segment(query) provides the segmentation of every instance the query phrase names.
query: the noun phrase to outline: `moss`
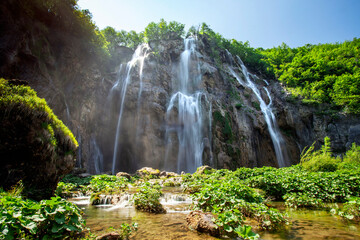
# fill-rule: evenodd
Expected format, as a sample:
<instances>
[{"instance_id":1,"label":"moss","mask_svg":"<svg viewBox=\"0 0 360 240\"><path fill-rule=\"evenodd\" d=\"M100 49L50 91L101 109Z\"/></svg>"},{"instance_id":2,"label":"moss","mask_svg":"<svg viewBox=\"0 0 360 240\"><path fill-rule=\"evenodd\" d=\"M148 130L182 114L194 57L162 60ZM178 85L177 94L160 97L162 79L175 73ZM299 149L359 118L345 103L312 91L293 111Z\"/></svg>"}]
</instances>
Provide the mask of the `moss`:
<instances>
[{"instance_id":1,"label":"moss","mask_svg":"<svg viewBox=\"0 0 360 240\"><path fill-rule=\"evenodd\" d=\"M62 133L69 138L76 147L78 147L78 144L73 134L72 133L57 116L56 116L43 98L39 98L34 90L27 86L19 85L18 86L9 84L7 80L0 78L0 106L6 106L20 104L25 104L28 108L40 111L46 113L49 119L49 122L43 123L43 128L47 129L51 135L51 145L56 145L57 144L55 136L57 131Z\"/></svg>"},{"instance_id":2,"label":"moss","mask_svg":"<svg viewBox=\"0 0 360 240\"><path fill-rule=\"evenodd\" d=\"M231 98L231 99L241 101L241 98L239 94L239 91L233 88L232 88L228 91L227 92Z\"/></svg>"},{"instance_id":3,"label":"moss","mask_svg":"<svg viewBox=\"0 0 360 240\"><path fill-rule=\"evenodd\" d=\"M225 117L218 111L216 111L213 113L214 123L215 125L219 125L222 129L222 133L227 143L232 143L233 139L233 137L231 125L231 118L228 112L227 114L226 112Z\"/></svg>"},{"instance_id":4,"label":"moss","mask_svg":"<svg viewBox=\"0 0 360 240\"><path fill-rule=\"evenodd\" d=\"M239 110L240 109L244 106L243 105L242 103L236 103L235 106L235 108Z\"/></svg>"},{"instance_id":5,"label":"moss","mask_svg":"<svg viewBox=\"0 0 360 240\"><path fill-rule=\"evenodd\" d=\"M260 105L258 102L252 102L253 107L258 111L260 111L261 110Z\"/></svg>"}]
</instances>

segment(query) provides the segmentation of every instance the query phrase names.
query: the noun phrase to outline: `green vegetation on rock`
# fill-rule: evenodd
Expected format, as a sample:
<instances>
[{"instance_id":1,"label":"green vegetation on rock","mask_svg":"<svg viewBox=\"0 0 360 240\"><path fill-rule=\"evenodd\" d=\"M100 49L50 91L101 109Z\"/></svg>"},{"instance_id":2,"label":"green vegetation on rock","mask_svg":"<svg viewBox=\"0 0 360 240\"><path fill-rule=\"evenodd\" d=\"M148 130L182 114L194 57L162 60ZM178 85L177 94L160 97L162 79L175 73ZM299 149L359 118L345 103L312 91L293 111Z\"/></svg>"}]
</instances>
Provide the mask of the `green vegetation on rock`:
<instances>
[{"instance_id":1,"label":"green vegetation on rock","mask_svg":"<svg viewBox=\"0 0 360 240\"><path fill-rule=\"evenodd\" d=\"M78 147L78 144L73 134L53 112L46 102L44 98L39 98L34 90L27 86L21 85L14 85L10 84L6 79L0 78L0 108L9 110L4 110L11 114L11 109L24 106L30 110L34 110L39 112L39 114L43 113L47 115L48 119L48 122L44 122L42 126L44 129L48 130L51 136L50 141L52 145L57 146L57 141L56 136L61 132L64 136L68 137L75 146Z\"/></svg>"},{"instance_id":2,"label":"green vegetation on rock","mask_svg":"<svg viewBox=\"0 0 360 240\"><path fill-rule=\"evenodd\" d=\"M359 59L360 43L360 39L355 38L351 41L346 41L342 43L329 44L309 45L292 49L285 44L275 48L265 50L260 53L265 55L264 61L268 63L278 79L284 84L290 92L296 96L301 96L305 102L322 103L328 103L335 109L342 110L349 113L360 114L360 64Z\"/></svg>"},{"instance_id":3,"label":"green vegetation on rock","mask_svg":"<svg viewBox=\"0 0 360 240\"><path fill-rule=\"evenodd\" d=\"M0 111L2 114L0 133L2 143L0 146L0 153L4 166L0 173L1 178L0 183L4 189L8 189L19 181L23 179L24 189L24 194L34 199L39 200L53 196L54 191L61 176L68 173L74 165L75 161L75 151L78 146L76 139L69 129L57 117L49 107L44 99L39 98L34 90L27 86L24 86L25 82L18 80L12 80L10 81L0 78Z\"/></svg>"},{"instance_id":4,"label":"green vegetation on rock","mask_svg":"<svg viewBox=\"0 0 360 240\"><path fill-rule=\"evenodd\" d=\"M154 184L156 185L151 185L151 184L147 182L143 184L137 189L137 193L133 195L133 201L136 209L141 211L153 213L166 213L166 211L161 204L159 200L159 199L162 194L160 185Z\"/></svg>"}]
</instances>

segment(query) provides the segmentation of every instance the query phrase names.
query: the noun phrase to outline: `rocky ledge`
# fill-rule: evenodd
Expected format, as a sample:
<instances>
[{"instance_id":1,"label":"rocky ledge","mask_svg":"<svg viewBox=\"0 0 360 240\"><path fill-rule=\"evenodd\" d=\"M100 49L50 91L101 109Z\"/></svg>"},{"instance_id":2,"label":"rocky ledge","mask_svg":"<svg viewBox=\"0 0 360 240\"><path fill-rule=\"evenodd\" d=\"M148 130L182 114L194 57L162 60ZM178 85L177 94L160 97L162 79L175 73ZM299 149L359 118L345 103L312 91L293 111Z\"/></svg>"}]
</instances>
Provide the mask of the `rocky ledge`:
<instances>
[{"instance_id":1,"label":"rocky ledge","mask_svg":"<svg viewBox=\"0 0 360 240\"><path fill-rule=\"evenodd\" d=\"M21 81L7 81L0 78L0 156L1 160L0 181L0 186L7 190L20 181L24 184L24 194L33 199L37 200L48 198L53 195L60 177L70 172L74 165L75 161L75 152L78 145L73 135L67 127L56 117L48 106L45 100L37 97L36 92L29 87L24 85Z\"/></svg>"}]
</instances>

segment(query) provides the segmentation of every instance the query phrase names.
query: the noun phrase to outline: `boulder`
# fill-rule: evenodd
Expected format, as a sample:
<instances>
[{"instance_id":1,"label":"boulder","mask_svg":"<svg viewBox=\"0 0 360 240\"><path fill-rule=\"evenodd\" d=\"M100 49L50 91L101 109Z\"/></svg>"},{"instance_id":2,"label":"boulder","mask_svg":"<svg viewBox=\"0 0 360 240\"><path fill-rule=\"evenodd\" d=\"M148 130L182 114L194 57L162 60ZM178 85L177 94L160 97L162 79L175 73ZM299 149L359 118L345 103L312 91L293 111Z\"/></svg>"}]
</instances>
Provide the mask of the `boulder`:
<instances>
[{"instance_id":1,"label":"boulder","mask_svg":"<svg viewBox=\"0 0 360 240\"><path fill-rule=\"evenodd\" d=\"M212 173L214 169L211 167L207 165L205 165L200 167L196 170L197 175L198 174L207 174Z\"/></svg>"},{"instance_id":2,"label":"boulder","mask_svg":"<svg viewBox=\"0 0 360 240\"><path fill-rule=\"evenodd\" d=\"M150 175L158 177L160 176L160 170L151 168L152 167L144 167L136 171L136 174L141 177L150 176Z\"/></svg>"},{"instance_id":3,"label":"boulder","mask_svg":"<svg viewBox=\"0 0 360 240\"><path fill-rule=\"evenodd\" d=\"M215 217L210 213L206 213L199 211L192 211L187 215L186 219L186 223L189 228L193 230L195 230L202 233L207 233L211 235L212 236L218 237L220 236L220 232L219 227L215 224L213 220L211 220Z\"/></svg>"},{"instance_id":4,"label":"boulder","mask_svg":"<svg viewBox=\"0 0 360 240\"><path fill-rule=\"evenodd\" d=\"M159 176L161 177L168 178L173 177L177 177L180 175L178 174L173 172L161 171Z\"/></svg>"},{"instance_id":5,"label":"boulder","mask_svg":"<svg viewBox=\"0 0 360 240\"><path fill-rule=\"evenodd\" d=\"M123 172L118 172L116 175L116 177L120 177L118 178L123 177L124 177L128 179L129 181L131 179L131 175L129 173Z\"/></svg>"}]
</instances>

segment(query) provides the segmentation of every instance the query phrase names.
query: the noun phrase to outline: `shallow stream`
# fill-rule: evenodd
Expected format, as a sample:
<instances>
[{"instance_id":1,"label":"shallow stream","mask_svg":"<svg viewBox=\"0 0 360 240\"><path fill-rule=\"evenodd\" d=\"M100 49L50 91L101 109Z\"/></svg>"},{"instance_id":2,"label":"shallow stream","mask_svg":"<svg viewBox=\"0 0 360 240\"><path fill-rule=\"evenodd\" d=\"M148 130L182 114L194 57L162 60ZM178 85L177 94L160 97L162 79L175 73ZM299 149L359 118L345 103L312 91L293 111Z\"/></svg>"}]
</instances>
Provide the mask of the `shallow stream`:
<instances>
[{"instance_id":1,"label":"shallow stream","mask_svg":"<svg viewBox=\"0 0 360 240\"><path fill-rule=\"evenodd\" d=\"M84 211L88 227L95 233L105 232L111 227L118 228L123 223L127 223L138 222L138 231L133 234L131 239L137 239L141 240L152 239L162 239L166 240L175 239L218 239L207 235L188 230L185 225L185 219L190 210L191 200L179 192L164 192L165 197L161 199L161 201L168 213L164 214L150 214L137 211L129 204L120 203L116 205L107 205L93 206L89 205L89 197L71 199ZM293 239L297 240L316 239L340 239L344 240L351 239L360 239L360 224L346 222L326 211L314 210L297 210L285 208L282 203L273 203L275 207L288 214L291 224L283 230L274 233L264 232L260 232L261 239L271 240L276 239Z\"/></svg>"}]
</instances>

